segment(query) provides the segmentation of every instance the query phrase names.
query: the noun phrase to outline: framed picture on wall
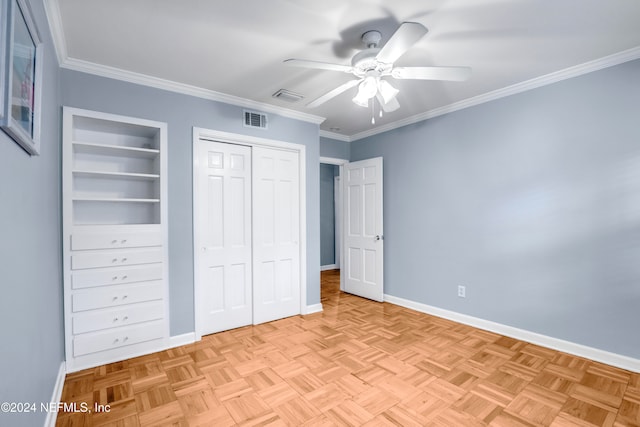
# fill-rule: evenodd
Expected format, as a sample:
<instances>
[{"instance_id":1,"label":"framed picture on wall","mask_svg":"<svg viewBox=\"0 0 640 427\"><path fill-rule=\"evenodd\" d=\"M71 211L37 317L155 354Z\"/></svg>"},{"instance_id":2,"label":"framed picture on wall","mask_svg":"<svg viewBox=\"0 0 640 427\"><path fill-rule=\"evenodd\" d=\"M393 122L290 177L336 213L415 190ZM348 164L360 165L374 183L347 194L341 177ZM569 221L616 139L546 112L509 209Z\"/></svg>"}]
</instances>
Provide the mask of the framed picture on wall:
<instances>
[{"instance_id":1,"label":"framed picture on wall","mask_svg":"<svg viewBox=\"0 0 640 427\"><path fill-rule=\"evenodd\" d=\"M31 155L39 155L40 147L40 113L42 74L42 43L33 18L32 13L26 0L0 0L2 16L0 39L0 56L1 60L0 81L1 86L0 127L7 134Z\"/></svg>"}]
</instances>

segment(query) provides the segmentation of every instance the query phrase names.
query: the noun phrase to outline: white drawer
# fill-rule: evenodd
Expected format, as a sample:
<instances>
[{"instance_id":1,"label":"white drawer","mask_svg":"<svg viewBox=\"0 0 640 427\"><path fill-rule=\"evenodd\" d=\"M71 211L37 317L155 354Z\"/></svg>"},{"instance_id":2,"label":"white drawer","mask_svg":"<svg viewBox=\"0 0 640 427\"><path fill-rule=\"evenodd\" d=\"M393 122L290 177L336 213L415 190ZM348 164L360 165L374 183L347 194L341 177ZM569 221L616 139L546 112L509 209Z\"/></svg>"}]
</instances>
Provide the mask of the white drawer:
<instances>
[{"instance_id":1,"label":"white drawer","mask_svg":"<svg viewBox=\"0 0 640 427\"><path fill-rule=\"evenodd\" d=\"M72 296L72 311L77 312L96 309L113 307L117 306L161 299L163 298L162 285L162 281L154 281L131 285L122 285L82 290L74 292Z\"/></svg>"},{"instance_id":2,"label":"white drawer","mask_svg":"<svg viewBox=\"0 0 640 427\"><path fill-rule=\"evenodd\" d=\"M71 250L79 250L119 248L162 246L162 236L160 232L152 232L146 231L132 232L77 232L71 235Z\"/></svg>"},{"instance_id":3,"label":"white drawer","mask_svg":"<svg viewBox=\"0 0 640 427\"><path fill-rule=\"evenodd\" d=\"M74 357L134 344L155 339L162 338L164 334L164 321L159 321L149 322L133 326L111 329L107 331L95 332L86 334L78 335L73 338L73 349Z\"/></svg>"},{"instance_id":4,"label":"white drawer","mask_svg":"<svg viewBox=\"0 0 640 427\"><path fill-rule=\"evenodd\" d=\"M80 269L103 267L107 267L142 264L162 262L162 248L154 248L152 249L122 250L114 251L98 251L76 252L71 257L71 268L75 270Z\"/></svg>"},{"instance_id":5,"label":"white drawer","mask_svg":"<svg viewBox=\"0 0 640 427\"><path fill-rule=\"evenodd\" d=\"M73 289L79 289L91 287L138 282L155 280L159 280L163 278L163 271L162 264L152 264L154 265L134 268L120 268L90 269L85 270L73 271L71 277L71 285Z\"/></svg>"},{"instance_id":6,"label":"white drawer","mask_svg":"<svg viewBox=\"0 0 640 427\"><path fill-rule=\"evenodd\" d=\"M161 319L164 317L164 303L161 299L153 302L129 305L123 306L115 309L97 310L89 311L73 315L73 333L78 334L112 328L126 326L143 322Z\"/></svg>"}]
</instances>

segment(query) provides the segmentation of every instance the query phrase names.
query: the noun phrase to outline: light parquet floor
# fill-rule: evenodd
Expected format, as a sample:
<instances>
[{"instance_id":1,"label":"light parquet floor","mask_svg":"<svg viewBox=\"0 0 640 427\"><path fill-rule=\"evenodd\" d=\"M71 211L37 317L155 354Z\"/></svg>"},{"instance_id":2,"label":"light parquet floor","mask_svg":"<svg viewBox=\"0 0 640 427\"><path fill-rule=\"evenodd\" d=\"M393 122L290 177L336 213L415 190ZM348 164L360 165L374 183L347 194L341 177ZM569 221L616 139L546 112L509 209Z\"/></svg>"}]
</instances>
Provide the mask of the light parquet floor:
<instances>
[{"instance_id":1,"label":"light parquet floor","mask_svg":"<svg viewBox=\"0 0 640 427\"><path fill-rule=\"evenodd\" d=\"M262 325L247 327L203 337L202 342L67 375L61 400L68 402L110 404L109 413L59 413L56 426L229 426L233 425L314 426L383 426L390 425L413 426L640 426L640 375L386 303L377 303L339 292L339 272L322 272L322 302L325 312L307 316L297 316Z\"/></svg>"}]
</instances>

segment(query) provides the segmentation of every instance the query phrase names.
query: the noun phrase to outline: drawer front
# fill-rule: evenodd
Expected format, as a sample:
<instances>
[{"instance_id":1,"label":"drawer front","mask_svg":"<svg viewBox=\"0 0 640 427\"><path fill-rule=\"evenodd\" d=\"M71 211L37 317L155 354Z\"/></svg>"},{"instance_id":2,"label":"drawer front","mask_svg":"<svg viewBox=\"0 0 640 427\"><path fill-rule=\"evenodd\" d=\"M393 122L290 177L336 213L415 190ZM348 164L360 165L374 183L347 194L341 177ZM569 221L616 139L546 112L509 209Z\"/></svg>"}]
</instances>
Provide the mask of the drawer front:
<instances>
[{"instance_id":1,"label":"drawer front","mask_svg":"<svg viewBox=\"0 0 640 427\"><path fill-rule=\"evenodd\" d=\"M163 272L162 263L157 265L134 268L110 268L97 270L93 269L73 271L71 277L71 285L73 289L80 289L84 288L138 282L157 280L163 279Z\"/></svg>"},{"instance_id":2,"label":"drawer front","mask_svg":"<svg viewBox=\"0 0 640 427\"><path fill-rule=\"evenodd\" d=\"M162 319L164 316L164 304L162 300L154 302L128 305L115 309L89 311L73 315L73 334L79 334L112 328L126 326L149 321Z\"/></svg>"},{"instance_id":3,"label":"drawer front","mask_svg":"<svg viewBox=\"0 0 640 427\"><path fill-rule=\"evenodd\" d=\"M110 232L106 233L98 232L86 232L74 233L71 237L71 250L77 250L104 249L114 248L112 249L123 248L157 246L162 246L162 235L158 232L150 232Z\"/></svg>"},{"instance_id":4,"label":"drawer front","mask_svg":"<svg viewBox=\"0 0 640 427\"><path fill-rule=\"evenodd\" d=\"M113 329L108 331L96 332L75 336L73 339L73 349L74 357L134 344L155 339L162 338L164 334L164 321L155 321L133 326Z\"/></svg>"},{"instance_id":5,"label":"drawer front","mask_svg":"<svg viewBox=\"0 0 640 427\"><path fill-rule=\"evenodd\" d=\"M156 300L163 298L162 285L162 281L155 281L132 285L127 285L90 289L74 292L72 296L72 311L77 312L96 309L114 307L123 305Z\"/></svg>"},{"instance_id":6,"label":"drawer front","mask_svg":"<svg viewBox=\"0 0 640 427\"><path fill-rule=\"evenodd\" d=\"M121 266L162 262L162 248L155 248L153 249L126 250L110 251L82 252L74 253L71 257L71 265L73 270L80 269Z\"/></svg>"}]
</instances>

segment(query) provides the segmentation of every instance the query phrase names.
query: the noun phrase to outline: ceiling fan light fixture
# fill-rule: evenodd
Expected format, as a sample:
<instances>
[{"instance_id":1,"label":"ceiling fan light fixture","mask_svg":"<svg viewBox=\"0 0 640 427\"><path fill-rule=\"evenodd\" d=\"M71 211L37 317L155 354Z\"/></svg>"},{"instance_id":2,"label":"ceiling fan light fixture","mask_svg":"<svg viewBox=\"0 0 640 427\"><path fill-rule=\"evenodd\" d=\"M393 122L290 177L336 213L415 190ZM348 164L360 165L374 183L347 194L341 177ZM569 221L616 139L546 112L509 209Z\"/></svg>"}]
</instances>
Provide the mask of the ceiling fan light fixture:
<instances>
[{"instance_id":1,"label":"ceiling fan light fixture","mask_svg":"<svg viewBox=\"0 0 640 427\"><path fill-rule=\"evenodd\" d=\"M359 85L357 95L351 100L356 104L363 107L368 107L369 103L369 99L374 97L378 91L378 81L376 77L372 76L366 76L363 80Z\"/></svg>"},{"instance_id":2,"label":"ceiling fan light fixture","mask_svg":"<svg viewBox=\"0 0 640 427\"><path fill-rule=\"evenodd\" d=\"M372 76L366 76L362 82L359 86L358 97L362 97L368 99L373 98L376 94L378 90L378 83L376 77Z\"/></svg>"},{"instance_id":3,"label":"ceiling fan light fixture","mask_svg":"<svg viewBox=\"0 0 640 427\"><path fill-rule=\"evenodd\" d=\"M357 105L363 107L368 107L369 103L369 98L364 97L360 96L360 93L359 93L351 100Z\"/></svg>"},{"instance_id":4,"label":"ceiling fan light fixture","mask_svg":"<svg viewBox=\"0 0 640 427\"><path fill-rule=\"evenodd\" d=\"M380 79L378 82L378 90L383 99L385 104L392 100L400 91L394 87L388 82L384 80Z\"/></svg>"}]
</instances>

